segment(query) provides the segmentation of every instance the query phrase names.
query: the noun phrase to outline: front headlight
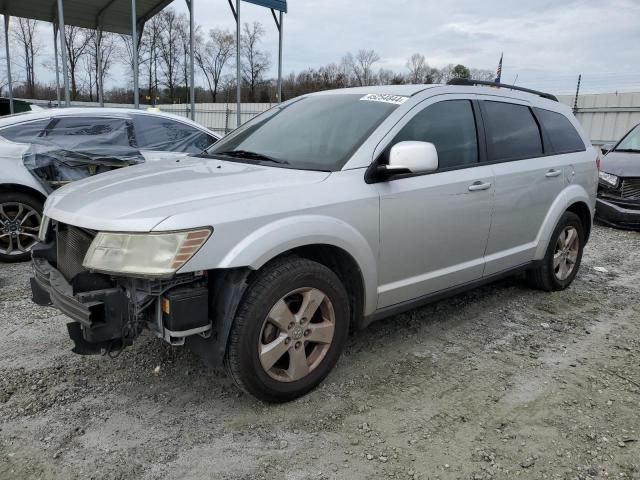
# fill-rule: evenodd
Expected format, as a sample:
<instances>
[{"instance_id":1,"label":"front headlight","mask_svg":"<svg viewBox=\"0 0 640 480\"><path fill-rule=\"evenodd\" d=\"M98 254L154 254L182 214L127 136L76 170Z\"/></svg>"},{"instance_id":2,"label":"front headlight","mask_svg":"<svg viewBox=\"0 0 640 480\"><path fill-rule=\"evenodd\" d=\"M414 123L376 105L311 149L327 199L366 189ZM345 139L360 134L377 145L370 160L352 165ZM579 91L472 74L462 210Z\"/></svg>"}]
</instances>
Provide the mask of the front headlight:
<instances>
[{"instance_id":1,"label":"front headlight","mask_svg":"<svg viewBox=\"0 0 640 480\"><path fill-rule=\"evenodd\" d=\"M172 275L188 261L202 246L210 236L213 231L209 228L200 228L195 230L158 233L121 233L99 232L91 244L83 262L83 266L88 269L108 273L157 277L163 277Z\"/></svg>"},{"instance_id":2,"label":"front headlight","mask_svg":"<svg viewBox=\"0 0 640 480\"><path fill-rule=\"evenodd\" d=\"M604 183L614 188L618 186L619 178L615 175L606 172L600 171L599 174L599 179Z\"/></svg>"}]
</instances>

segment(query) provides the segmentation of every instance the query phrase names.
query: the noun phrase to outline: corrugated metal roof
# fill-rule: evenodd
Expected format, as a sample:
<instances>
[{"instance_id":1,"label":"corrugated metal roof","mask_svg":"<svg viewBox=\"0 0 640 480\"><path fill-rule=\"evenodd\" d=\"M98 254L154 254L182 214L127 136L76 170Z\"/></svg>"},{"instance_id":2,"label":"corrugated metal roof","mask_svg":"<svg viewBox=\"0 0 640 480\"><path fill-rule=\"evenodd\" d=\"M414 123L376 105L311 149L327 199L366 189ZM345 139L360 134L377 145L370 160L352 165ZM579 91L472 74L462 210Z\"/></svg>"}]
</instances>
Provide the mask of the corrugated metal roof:
<instances>
[{"instance_id":1,"label":"corrugated metal roof","mask_svg":"<svg viewBox=\"0 0 640 480\"><path fill-rule=\"evenodd\" d=\"M98 17L102 16L102 26L104 31L126 34L131 34L131 0L64 0L64 24L94 29L97 25ZM0 5L0 14L52 22L57 22L57 0L1 0ZM174 0L136 0L136 10L138 22L143 22L147 20L171 3Z\"/></svg>"}]
</instances>

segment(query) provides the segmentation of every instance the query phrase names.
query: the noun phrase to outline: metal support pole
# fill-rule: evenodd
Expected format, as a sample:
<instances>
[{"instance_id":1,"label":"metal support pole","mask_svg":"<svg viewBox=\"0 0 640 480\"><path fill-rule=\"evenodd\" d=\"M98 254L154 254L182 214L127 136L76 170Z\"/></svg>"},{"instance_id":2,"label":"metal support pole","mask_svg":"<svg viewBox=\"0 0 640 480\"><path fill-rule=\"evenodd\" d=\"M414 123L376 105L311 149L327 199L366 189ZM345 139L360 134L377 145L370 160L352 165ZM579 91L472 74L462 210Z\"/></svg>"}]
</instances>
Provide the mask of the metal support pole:
<instances>
[{"instance_id":1,"label":"metal support pole","mask_svg":"<svg viewBox=\"0 0 640 480\"><path fill-rule=\"evenodd\" d=\"M283 20L284 16L282 10L279 13L279 46L278 69L278 100L280 104L283 100L282 93L282 71L283 49Z\"/></svg>"},{"instance_id":2,"label":"metal support pole","mask_svg":"<svg viewBox=\"0 0 640 480\"><path fill-rule=\"evenodd\" d=\"M194 11L194 0L186 0L189 8L190 20L190 92L191 114L191 120L195 120L195 79L194 56L195 34Z\"/></svg>"},{"instance_id":3,"label":"metal support pole","mask_svg":"<svg viewBox=\"0 0 640 480\"><path fill-rule=\"evenodd\" d=\"M96 70L96 84L98 92L98 100L101 107L104 107L103 85L102 78L102 70L103 72L102 63L102 39L103 33L101 24L99 24L96 30L96 63L97 61Z\"/></svg>"},{"instance_id":4,"label":"metal support pole","mask_svg":"<svg viewBox=\"0 0 640 480\"><path fill-rule=\"evenodd\" d=\"M236 104L237 112L237 123L236 128L240 127L241 123L241 114L240 110L241 106L241 27L240 6L241 0L236 0L236 21L237 25L236 34L236 53L237 53L236 57L237 91L237 99Z\"/></svg>"},{"instance_id":5,"label":"metal support pole","mask_svg":"<svg viewBox=\"0 0 640 480\"><path fill-rule=\"evenodd\" d=\"M136 4L136 0L131 0L132 29L132 43L133 65L133 80L134 106L137 110L139 107L139 81L138 74L139 76L138 57L138 44L137 25Z\"/></svg>"},{"instance_id":6,"label":"metal support pole","mask_svg":"<svg viewBox=\"0 0 640 480\"><path fill-rule=\"evenodd\" d=\"M63 75L65 94L65 103L68 108L70 105L70 98L69 81L67 57L66 34L64 19L64 15L63 0L57 0L58 12L59 29L60 40L61 58L63 66Z\"/></svg>"},{"instance_id":7,"label":"metal support pole","mask_svg":"<svg viewBox=\"0 0 640 480\"><path fill-rule=\"evenodd\" d=\"M57 24L53 23L54 48L55 64L56 88L56 92L57 106L60 107L61 100L60 89L59 66L59 55L57 42L58 30Z\"/></svg>"},{"instance_id":8,"label":"metal support pole","mask_svg":"<svg viewBox=\"0 0 640 480\"><path fill-rule=\"evenodd\" d=\"M4 25L5 41L6 53L7 71L7 75L9 95L9 101L10 113L13 114L14 113L13 94L13 90L11 70L9 39L8 33L9 29L9 22L10 18L8 14L4 14Z\"/></svg>"},{"instance_id":9,"label":"metal support pole","mask_svg":"<svg viewBox=\"0 0 640 480\"><path fill-rule=\"evenodd\" d=\"M578 78L577 88L574 103L573 111L574 115L577 113L578 107L578 101L581 83L581 73Z\"/></svg>"}]
</instances>

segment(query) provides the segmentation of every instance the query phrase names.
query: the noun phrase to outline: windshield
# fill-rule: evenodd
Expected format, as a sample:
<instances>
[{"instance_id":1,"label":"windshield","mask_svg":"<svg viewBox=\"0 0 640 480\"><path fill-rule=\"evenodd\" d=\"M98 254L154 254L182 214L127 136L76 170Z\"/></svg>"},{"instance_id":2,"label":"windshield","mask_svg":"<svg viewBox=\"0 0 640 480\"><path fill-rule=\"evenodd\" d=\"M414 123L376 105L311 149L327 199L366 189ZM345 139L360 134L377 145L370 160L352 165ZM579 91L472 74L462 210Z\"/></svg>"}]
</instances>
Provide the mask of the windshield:
<instances>
[{"instance_id":1,"label":"windshield","mask_svg":"<svg viewBox=\"0 0 640 480\"><path fill-rule=\"evenodd\" d=\"M388 102L371 100L369 96L350 94L334 94L303 97L268 111L252 120L222 139L208 150L206 154L215 155L231 154L228 159L234 161L250 161L288 168L330 171L339 171L365 140L398 105Z\"/></svg>"},{"instance_id":2,"label":"windshield","mask_svg":"<svg viewBox=\"0 0 640 480\"><path fill-rule=\"evenodd\" d=\"M617 151L631 151L640 152L640 125L638 125L633 129L627 135L619 144L615 149Z\"/></svg>"}]
</instances>

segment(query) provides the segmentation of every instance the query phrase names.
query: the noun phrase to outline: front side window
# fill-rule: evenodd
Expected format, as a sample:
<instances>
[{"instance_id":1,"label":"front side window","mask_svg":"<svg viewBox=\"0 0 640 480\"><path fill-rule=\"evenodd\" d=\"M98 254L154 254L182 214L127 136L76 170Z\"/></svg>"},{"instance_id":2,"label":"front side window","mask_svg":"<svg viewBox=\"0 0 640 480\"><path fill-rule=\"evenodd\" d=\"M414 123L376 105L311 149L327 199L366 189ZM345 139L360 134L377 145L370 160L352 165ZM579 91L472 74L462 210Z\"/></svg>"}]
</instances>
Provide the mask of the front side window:
<instances>
[{"instance_id":1,"label":"front side window","mask_svg":"<svg viewBox=\"0 0 640 480\"><path fill-rule=\"evenodd\" d=\"M429 106L414 116L402 129L394 139L391 146L403 141L420 141L434 143L438 154L439 169L446 169L472 165L478 163L478 146L475 120L471 102L467 100L447 100Z\"/></svg>"},{"instance_id":2,"label":"front side window","mask_svg":"<svg viewBox=\"0 0 640 480\"><path fill-rule=\"evenodd\" d=\"M568 119L563 115L559 113L537 108L536 112L541 123L550 141L552 152L556 154L568 153L582 151L586 149L581 137Z\"/></svg>"},{"instance_id":3,"label":"front side window","mask_svg":"<svg viewBox=\"0 0 640 480\"><path fill-rule=\"evenodd\" d=\"M7 127L0 130L0 136L14 142L21 143L33 143L39 136L43 135L44 131L51 121L51 119L44 119L44 120L22 123Z\"/></svg>"},{"instance_id":4,"label":"front side window","mask_svg":"<svg viewBox=\"0 0 640 480\"><path fill-rule=\"evenodd\" d=\"M482 101L484 122L487 128L487 148L490 161L507 161L543 155L543 149L541 135L538 125L529 107L522 105L491 101Z\"/></svg>"},{"instance_id":5,"label":"front side window","mask_svg":"<svg viewBox=\"0 0 640 480\"><path fill-rule=\"evenodd\" d=\"M250 152L252 161L269 158L274 161L268 165L281 164L285 167L299 169L333 171L340 170L362 144L384 120L398 107L397 103L381 100L376 100L376 96L352 94L325 94L299 98L270 110L252 120L219 141L207 152L212 155L223 155L231 153L234 160L241 161L242 152Z\"/></svg>"},{"instance_id":6,"label":"front side window","mask_svg":"<svg viewBox=\"0 0 640 480\"><path fill-rule=\"evenodd\" d=\"M640 125L638 125L628 133L615 149L615 151L640 152Z\"/></svg>"},{"instance_id":7,"label":"front side window","mask_svg":"<svg viewBox=\"0 0 640 480\"><path fill-rule=\"evenodd\" d=\"M40 138L41 142L69 150L93 149L110 146L115 147L130 147L135 146L130 121L124 118L88 117L61 117L56 119Z\"/></svg>"},{"instance_id":8,"label":"front side window","mask_svg":"<svg viewBox=\"0 0 640 480\"><path fill-rule=\"evenodd\" d=\"M134 122L136 135L138 142L139 148L155 151L201 153L215 142L215 138L206 134L200 130L180 121L165 117L140 114L142 115L134 115Z\"/></svg>"}]
</instances>

